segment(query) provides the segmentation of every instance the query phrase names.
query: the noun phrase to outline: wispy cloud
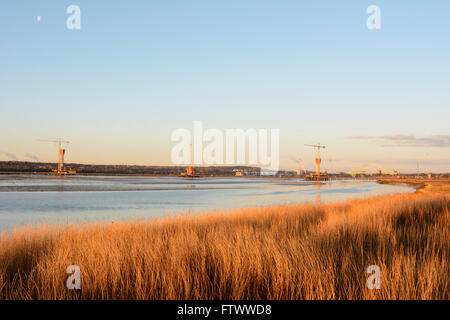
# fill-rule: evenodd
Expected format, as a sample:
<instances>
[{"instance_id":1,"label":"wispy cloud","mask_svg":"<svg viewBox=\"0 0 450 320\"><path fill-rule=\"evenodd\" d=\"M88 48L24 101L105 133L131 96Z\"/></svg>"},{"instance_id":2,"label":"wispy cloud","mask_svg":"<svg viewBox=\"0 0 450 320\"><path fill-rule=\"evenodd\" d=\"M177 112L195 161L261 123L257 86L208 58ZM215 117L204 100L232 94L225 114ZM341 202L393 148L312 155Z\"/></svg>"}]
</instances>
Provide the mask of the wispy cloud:
<instances>
[{"instance_id":1,"label":"wispy cloud","mask_svg":"<svg viewBox=\"0 0 450 320\"><path fill-rule=\"evenodd\" d=\"M383 146L391 147L395 146L402 147L450 147L450 135L435 135L418 138L413 135L395 135L391 136L353 136L347 137L348 139L365 140L370 140L376 142L384 143L388 142L388 144L384 144Z\"/></svg>"},{"instance_id":2,"label":"wispy cloud","mask_svg":"<svg viewBox=\"0 0 450 320\"><path fill-rule=\"evenodd\" d=\"M37 161L39 161L40 160L38 156L35 155L30 153L26 153L25 156L25 158L31 159Z\"/></svg>"},{"instance_id":3,"label":"wispy cloud","mask_svg":"<svg viewBox=\"0 0 450 320\"><path fill-rule=\"evenodd\" d=\"M10 160L17 160L17 157L13 154L8 152L2 151L0 151L0 154L2 154Z\"/></svg>"}]
</instances>

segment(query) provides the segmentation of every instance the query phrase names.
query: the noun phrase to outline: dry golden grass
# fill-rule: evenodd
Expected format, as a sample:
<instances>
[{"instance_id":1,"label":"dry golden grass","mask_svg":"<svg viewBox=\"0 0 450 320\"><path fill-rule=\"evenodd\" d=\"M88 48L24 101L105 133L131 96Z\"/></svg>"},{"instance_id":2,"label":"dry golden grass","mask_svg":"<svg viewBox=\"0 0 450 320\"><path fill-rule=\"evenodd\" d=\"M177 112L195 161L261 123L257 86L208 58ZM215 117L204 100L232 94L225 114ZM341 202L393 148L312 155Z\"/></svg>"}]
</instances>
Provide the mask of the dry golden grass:
<instances>
[{"instance_id":1,"label":"dry golden grass","mask_svg":"<svg viewBox=\"0 0 450 320\"><path fill-rule=\"evenodd\" d=\"M387 196L325 205L313 204L268 207L194 216L170 217L157 220L63 226L42 226L38 228L22 228L13 233L2 233L0 247L0 299L329 299L449 299L449 220L450 198L444 195L423 194ZM78 295L65 287L68 265L77 265L81 267L82 291ZM381 290L366 289L366 268L373 263L381 267Z\"/></svg>"}]
</instances>

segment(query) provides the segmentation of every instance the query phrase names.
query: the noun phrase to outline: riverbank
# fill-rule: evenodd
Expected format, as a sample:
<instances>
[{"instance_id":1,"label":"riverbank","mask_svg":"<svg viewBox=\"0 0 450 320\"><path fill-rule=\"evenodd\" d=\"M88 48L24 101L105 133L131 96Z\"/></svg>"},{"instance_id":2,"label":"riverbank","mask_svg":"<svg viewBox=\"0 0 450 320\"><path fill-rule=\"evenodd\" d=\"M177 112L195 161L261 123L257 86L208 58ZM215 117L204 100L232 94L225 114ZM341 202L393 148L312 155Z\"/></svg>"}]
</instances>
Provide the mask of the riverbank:
<instances>
[{"instance_id":1,"label":"riverbank","mask_svg":"<svg viewBox=\"0 0 450 320\"><path fill-rule=\"evenodd\" d=\"M407 184L412 186L416 188L416 192L419 193L450 194L450 179L410 179L388 178L378 179L378 183L383 184Z\"/></svg>"},{"instance_id":2,"label":"riverbank","mask_svg":"<svg viewBox=\"0 0 450 320\"><path fill-rule=\"evenodd\" d=\"M22 228L10 233L2 233L0 248L0 299L296 299L449 299L449 236L448 229L450 202L448 196L429 193L394 195L326 204L309 204L278 206L210 213L199 216L185 216L127 222L79 225L50 225L37 228ZM66 288L66 268L72 265L80 266L82 290L77 294ZM381 273L381 289L368 290L366 268L372 265L380 266Z\"/></svg>"}]
</instances>

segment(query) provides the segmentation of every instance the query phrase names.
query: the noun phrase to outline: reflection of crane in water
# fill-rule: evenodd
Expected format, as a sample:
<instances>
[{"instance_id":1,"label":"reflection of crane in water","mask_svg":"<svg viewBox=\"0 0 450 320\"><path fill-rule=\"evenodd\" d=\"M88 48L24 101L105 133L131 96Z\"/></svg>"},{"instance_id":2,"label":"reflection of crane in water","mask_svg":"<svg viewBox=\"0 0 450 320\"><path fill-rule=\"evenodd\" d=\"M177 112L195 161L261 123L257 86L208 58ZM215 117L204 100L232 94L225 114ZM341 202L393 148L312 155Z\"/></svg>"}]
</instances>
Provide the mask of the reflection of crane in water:
<instances>
[{"instance_id":1,"label":"reflection of crane in water","mask_svg":"<svg viewBox=\"0 0 450 320\"><path fill-rule=\"evenodd\" d=\"M320 196L321 183L316 183L315 188L316 186L316 190L318 190L316 194L316 203L321 203L321 194Z\"/></svg>"},{"instance_id":2,"label":"reflection of crane in water","mask_svg":"<svg viewBox=\"0 0 450 320\"><path fill-rule=\"evenodd\" d=\"M69 141L63 140L60 138L57 140L45 140L41 139L37 141L48 142L57 143L58 145L59 150L58 157L58 165L57 170L52 171L58 174L73 174L76 172L72 171L66 171L64 168L64 161L65 149L62 148L62 144L68 144L71 142Z\"/></svg>"}]
</instances>

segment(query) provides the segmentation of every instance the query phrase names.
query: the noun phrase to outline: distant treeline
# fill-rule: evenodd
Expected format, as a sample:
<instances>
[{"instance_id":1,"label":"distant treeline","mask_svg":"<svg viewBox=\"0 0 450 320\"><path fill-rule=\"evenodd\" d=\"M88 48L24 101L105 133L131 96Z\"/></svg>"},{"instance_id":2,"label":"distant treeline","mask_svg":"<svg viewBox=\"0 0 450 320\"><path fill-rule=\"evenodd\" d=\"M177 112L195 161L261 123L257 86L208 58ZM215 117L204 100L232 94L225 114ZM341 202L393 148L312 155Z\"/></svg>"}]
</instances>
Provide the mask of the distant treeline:
<instances>
[{"instance_id":1,"label":"distant treeline","mask_svg":"<svg viewBox=\"0 0 450 320\"><path fill-rule=\"evenodd\" d=\"M153 166L131 165L96 165L86 164L66 163L64 169L73 170L78 174L130 174L153 175L177 176L186 172L186 166ZM52 163L13 161L0 161L0 173L48 173L57 168L57 163ZM236 175L236 171L241 171L243 176L259 176L261 173L261 168L257 167L241 166L204 166L200 167L194 167L196 175L207 176L225 176ZM297 176L296 171L284 170L280 170L277 175L286 176ZM349 174L342 172L329 174L331 177L352 178ZM431 178L450 178L450 173L443 173L441 174L433 174ZM413 178L417 177L417 173L412 174L399 174L398 178ZM428 178L428 174L421 173L419 178ZM308 171L302 175L308 175L312 172ZM369 177L379 177L380 175L366 176Z\"/></svg>"},{"instance_id":2,"label":"distant treeline","mask_svg":"<svg viewBox=\"0 0 450 320\"><path fill-rule=\"evenodd\" d=\"M78 174L134 174L169 175L179 175L185 172L187 167L183 166L149 166L127 165L97 165L83 164L67 163L64 168L74 170ZM53 163L25 162L19 161L0 161L0 173L17 173L21 172L36 173L46 173L56 169L57 164ZM232 167L228 166L210 166L208 167L195 167L195 174L202 175L235 175L236 170L242 171L244 175L260 175L260 168L256 167L236 166Z\"/></svg>"}]
</instances>

